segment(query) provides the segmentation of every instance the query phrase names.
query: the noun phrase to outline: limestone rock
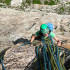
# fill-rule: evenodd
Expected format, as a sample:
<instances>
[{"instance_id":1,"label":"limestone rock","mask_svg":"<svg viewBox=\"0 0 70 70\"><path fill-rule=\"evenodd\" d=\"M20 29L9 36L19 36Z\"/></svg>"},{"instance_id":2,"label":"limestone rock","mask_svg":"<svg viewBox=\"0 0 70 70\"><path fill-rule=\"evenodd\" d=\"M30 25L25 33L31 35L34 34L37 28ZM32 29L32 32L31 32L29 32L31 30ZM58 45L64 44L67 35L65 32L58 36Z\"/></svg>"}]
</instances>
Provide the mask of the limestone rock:
<instances>
[{"instance_id":1,"label":"limestone rock","mask_svg":"<svg viewBox=\"0 0 70 70\"><path fill-rule=\"evenodd\" d=\"M11 7L16 7L21 6L22 0L12 0L11 3Z\"/></svg>"},{"instance_id":2,"label":"limestone rock","mask_svg":"<svg viewBox=\"0 0 70 70\"><path fill-rule=\"evenodd\" d=\"M8 47L12 47L13 45L12 41L14 41L18 39L22 38L30 40L32 34L33 34L38 30L40 29L40 25L44 23L48 23L48 22L52 23L54 28L54 32L58 37L59 39L63 41L64 39L68 40L67 44L68 43L70 42L69 40L70 40L69 34L70 36L70 15L60 15L53 13L48 13L39 11L37 12L27 12L19 11L7 8L6 9L4 8L0 8L0 46L1 44L0 49L0 51Z\"/></svg>"},{"instance_id":3,"label":"limestone rock","mask_svg":"<svg viewBox=\"0 0 70 70\"><path fill-rule=\"evenodd\" d=\"M35 58L36 54L35 53L35 47L33 45L32 47L27 45L28 46L16 47L12 48L8 50L5 54L3 62L4 62L4 67L5 65L6 70L23 70L28 69L33 70L33 62Z\"/></svg>"},{"instance_id":4,"label":"limestone rock","mask_svg":"<svg viewBox=\"0 0 70 70\"><path fill-rule=\"evenodd\" d=\"M13 47L8 50L7 52L6 50L6 53L4 57L4 64L7 70L19 70L17 69L21 70L26 69L24 68L30 68L30 70L32 69L31 66L32 68L31 63L29 67L28 66L28 65L35 57L35 49L36 48L27 46L21 47L17 47L13 48L14 46L13 41L20 40L17 42L24 42L29 41L32 35L33 34L40 29L40 25L43 24L47 23L49 22L53 24L54 31L53 31L56 35L61 41L64 41L64 44L70 44L70 15L60 15L53 13L49 12L51 13L48 13L42 9L41 11L41 8L43 7L39 7L40 10L34 9L33 11L31 10L30 12L18 11L13 9L5 8L0 8L0 52L6 48L11 47ZM50 10L52 8L51 6ZM56 6L55 7L56 9Z\"/></svg>"}]
</instances>

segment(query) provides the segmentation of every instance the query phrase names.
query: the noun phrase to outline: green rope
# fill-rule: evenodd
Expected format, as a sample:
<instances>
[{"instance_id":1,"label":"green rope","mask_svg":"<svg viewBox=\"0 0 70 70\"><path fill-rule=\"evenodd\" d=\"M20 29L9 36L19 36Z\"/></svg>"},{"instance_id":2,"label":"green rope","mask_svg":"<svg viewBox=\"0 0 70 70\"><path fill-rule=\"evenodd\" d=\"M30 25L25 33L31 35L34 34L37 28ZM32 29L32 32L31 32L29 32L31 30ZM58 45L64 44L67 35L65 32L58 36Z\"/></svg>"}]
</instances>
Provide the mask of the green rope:
<instances>
[{"instance_id":1,"label":"green rope","mask_svg":"<svg viewBox=\"0 0 70 70\"><path fill-rule=\"evenodd\" d=\"M45 43L47 44L46 51L49 56L49 58L51 65L52 70L59 70L57 63L55 60L54 56L53 55L54 52L54 54L56 53L56 49L57 49L55 45L53 47L50 39L51 38L47 38L46 40L45 38ZM63 58L62 60L59 54L59 52L62 52L62 50L59 50L60 47L58 47L58 57L59 61L60 67L61 70L66 70L64 64L65 57L65 53L63 53ZM40 52L38 52L39 56L40 57L38 58L33 62L36 62L39 58L40 61L41 70L44 70L44 64L42 62L43 54L42 56ZM50 46L51 44L53 51L53 52L52 54L52 52ZM39 49L38 50L43 48L43 46L39 47ZM37 45L36 42L34 42L34 45ZM37 47L39 46L35 46ZM49 43L50 43L50 44L49 45ZM56 58L57 60L57 57Z\"/></svg>"},{"instance_id":2,"label":"green rope","mask_svg":"<svg viewBox=\"0 0 70 70\"><path fill-rule=\"evenodd\" d=\"M55 67L55 69L59 70L57 65L52 54L51 50L49 46L49 43L46 44L48 44L48 48L50 53L49 54L51 57L51 61L50 59L51 62L51 66L52 64L53 70L54 70ZM53 65L52 63L53 60ZM54 64L54 67L53 66Z\"/></svg>"}]
</instances>

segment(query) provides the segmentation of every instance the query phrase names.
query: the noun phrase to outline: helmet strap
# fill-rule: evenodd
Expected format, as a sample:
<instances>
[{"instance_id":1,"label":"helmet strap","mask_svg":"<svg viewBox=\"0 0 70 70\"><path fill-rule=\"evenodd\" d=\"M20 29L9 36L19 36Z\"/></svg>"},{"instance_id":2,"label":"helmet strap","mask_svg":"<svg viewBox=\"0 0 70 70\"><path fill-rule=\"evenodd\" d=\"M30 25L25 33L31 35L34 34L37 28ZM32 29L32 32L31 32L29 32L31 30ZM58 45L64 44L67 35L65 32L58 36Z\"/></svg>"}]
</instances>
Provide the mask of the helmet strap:
<instances>
[{"instance_id":1,"label":"helmet strap","mask_svg":"<svg viewBox=\"0 0 70 70\"><path fill-rule=\"evenodd\" d=\"M49 35L51 31L52 30L49 30Z\"/></svg>"}]
</instances>

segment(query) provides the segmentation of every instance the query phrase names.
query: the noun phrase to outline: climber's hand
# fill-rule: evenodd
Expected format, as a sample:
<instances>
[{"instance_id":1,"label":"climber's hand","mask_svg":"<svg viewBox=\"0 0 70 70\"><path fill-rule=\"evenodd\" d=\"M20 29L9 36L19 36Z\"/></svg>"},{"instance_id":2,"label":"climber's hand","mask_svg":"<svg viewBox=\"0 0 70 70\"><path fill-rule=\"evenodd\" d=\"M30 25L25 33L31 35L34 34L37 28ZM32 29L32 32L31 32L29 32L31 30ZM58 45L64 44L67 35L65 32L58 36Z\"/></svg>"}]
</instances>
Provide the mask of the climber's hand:
<instances>
[{"instance_id":1,"label":"climber's hand","mask_svg":"<svg viewBox=\"0 0 70 70\"><path fill-rule=\"evenodd\" d=\"M57 45L60 46L61 46L61 42L58 42Z\"/></svg>"}]
</instances>

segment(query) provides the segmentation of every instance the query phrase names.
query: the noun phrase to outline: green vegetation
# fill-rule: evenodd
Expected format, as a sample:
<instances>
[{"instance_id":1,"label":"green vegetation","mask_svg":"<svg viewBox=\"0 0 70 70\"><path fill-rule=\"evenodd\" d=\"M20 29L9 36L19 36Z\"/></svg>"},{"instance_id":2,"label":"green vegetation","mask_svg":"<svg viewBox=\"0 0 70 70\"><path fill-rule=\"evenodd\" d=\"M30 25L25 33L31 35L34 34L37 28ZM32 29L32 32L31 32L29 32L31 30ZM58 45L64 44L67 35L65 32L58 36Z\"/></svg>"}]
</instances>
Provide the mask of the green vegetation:
<instances>
[{"instance_id":1,"label":"green vegetation","mask_svg":"<svg viewBox=\"0 0 70 70\"><path fill-rule=\"evenodd\" d=\"M6 5L10 5L11 0L0 0L0 3L5 3Z\"/></svg>"},{"instance_id":2,"label":"green vegetation","mask_svg":"<svg viewBox=\"0 0 70 70\"><path fill-rule=\"evenodd\" d=\"M60 1L58 0L54 0L56 1L50 0L48 1L46 0L44 2L45 5L55 5Z\"/></svg>"},{"instance_id":3,"label":"green vegetation","mask_svg":"<svg viewBox=\"0 0 70 70\"><path fill-rule=\"evenodd\" d=\"M0 0L0 3L1 3L3 4L0 4L0 6L1 7L5 8L9 6L11 2L11 0Z\"/></svg>"},{"instance_id":4,"label":"green vegetation","mask_svg":"<svg viewBox=\"0 0 70 70\"><path fill-rule=\"evenodd\" d=\"M59 14L66 14L64 13L70 14L70 5L69 4L70 2L63 4L61 4L58 8L57 6L56 12Z\"/></svg>"},{"instance_id":5,"label":"green vegetation","mask_svg":"<svg viewBox=\"0 0 70 70\"><path fill-rule=\"evenodd\" d=\"M49 1L44 1L44 4L47 5L55 5L56 4L55 1L47 2Z\"/></svg>"},{"instance_id":6,"label":"green vegetation","mask_svg":"<svg viewBox=\"0 0 70 70\"><path fill-rule=\"evenodd\" d=\"M68 4L70 4L70 2L65 3Z\"/></svg>"},{"instance_id":7,"label":"green vegetation","mask_svg":"<svg viewBox=\"0 0 70 70\"><path fill-rule=\"evenodd\" d=\"M63 13L65 9L63 8L65 7L61 7L58 12L59 14Z\"/></svg>"},{"instance_id":8,"label":"green vegetation","mask_svg":"<svg viewBox=\"0 0 70 70\"><path fill-rule=\"evenodd\" d=\"M50 0L49 5L56 5L56 2L55 1L51 1Z\"/></svg>"},{"instance_id":9,"label":"green vegetation","mask_svg":"<svg viewBox=\"0 0 70 70\"><path fill-rule=\"evenodd\" d=\"M30 0L26 0L26 4L27 2L30 6L31 3Z\"/></svg>"},{"instance_id":10,"label":"green vegetation","mask_svg":"<svg viewBox=\"0 0 70 70\"><path fill-rule=\"evenodd\" d=\"M26 7L25 3L23 1L21 5L19 8L23 10L25 10L24 7Z\"/></svg>"},{"instance_id":11,"label":"green vegetation","mask_svg":"<svg viewBox=\"0 0 70 70\"><path fill-rule=\"evenodd\" d=\"M21 6L19 7L18 8L23 10L32 4L38 4L51 5L56 5L61 2L58 0L26 0L26 2L22 2ZM62 2L61 6L60 6L55 9L58 14L64 14L66 11L69 15L70 13L70 7L67 5L70 5L70 2L65 3L63 4ZM1 7L5 8L10 6L11 0L0 0L0 3L1 3L3 4L0 4L0 6Z\"/></svg>"},{"instance_id":12,"label":"green vegetation","mask_svg":"<svg viewBox=\"0 0 70 70\"><path fill-rule=\"evenodd\" d=\"M26 0L25 4L23 1L20 8L23 9L25 8L23 7L26 7L30 5L32 4L30 3L35 4L42 4L41 0L31 0L33 1L29 0ZM46 1L43 1L45 5L55 5L60 1L58 0L54 1L52 0L48 0L50 1L44 0Z\"/></svg>"},{"instance_id":13,"label":"green vegetation","mask_svg":"<svg viewBox=\"0 0 70 70\"><path fill-rule=\"evenodd\" d=\"M10 5L11 0L5 0L5 3L8 5Z\"/></svg>"},{"instance_id":14,"label":"green vegetation","mask_svg":"<svg viewBox=\"0 0 70 70\"><path fill-rule=\"evenodd\" d=\"M45 5L49 4L49 2L45 0L44 3Z\"/></svg>"},{"instance_id":15,"label":"green vegetation","mask_svg":"<svg viewBox=\"0 0 70 70\"><path fill-rule=\"evenodd\" d=\"M47 1L49 0L45 0L44 3L46 5L55 5L60 1L58 0L54 0L56 1L51 0ZM42 4L41 1L42 0L33 0L32 3L35 4Z\"/></svg>"},{"instance_id":16,"label":"green vegetation","mask_svg":"<svg viewBox=\"0 0 70 70\"><path fill-rule=\"evenodd\" d=\"M41 4L41 1L39 0L33 0L32 3L35 4Z\"/></svg>"}]
</instances>

